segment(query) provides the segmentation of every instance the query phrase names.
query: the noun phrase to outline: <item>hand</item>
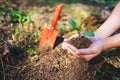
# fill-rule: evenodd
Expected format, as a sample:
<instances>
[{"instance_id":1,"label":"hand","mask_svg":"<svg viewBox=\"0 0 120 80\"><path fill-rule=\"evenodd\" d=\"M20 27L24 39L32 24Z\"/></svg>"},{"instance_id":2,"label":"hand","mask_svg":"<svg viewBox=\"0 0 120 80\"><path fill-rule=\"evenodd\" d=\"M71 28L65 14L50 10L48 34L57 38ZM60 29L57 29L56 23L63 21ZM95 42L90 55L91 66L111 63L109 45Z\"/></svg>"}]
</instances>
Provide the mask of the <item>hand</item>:
<instances>
[{"instance_id":1,"label":"hand","mask_svg":"<svg viewBox=\"0 0 120 80\"><path fill-rule=\"evenodd\" d=\"M79 35L75 34L74 35L67 39L66 38L62 44L62 48L65 49L70 53L72 53L72 54L77 56L85 60L85 61L89 61L93 58L100 54L103 50L102 47L103 49L103 44L102 46L103 42L103 39L97 39L94 37L86 37L92 41L92 44L87 48L78 49L74 46L68 43L68 41L72 39L73 38L77 38L78 36Z\"/></svg>"}]
</instances>

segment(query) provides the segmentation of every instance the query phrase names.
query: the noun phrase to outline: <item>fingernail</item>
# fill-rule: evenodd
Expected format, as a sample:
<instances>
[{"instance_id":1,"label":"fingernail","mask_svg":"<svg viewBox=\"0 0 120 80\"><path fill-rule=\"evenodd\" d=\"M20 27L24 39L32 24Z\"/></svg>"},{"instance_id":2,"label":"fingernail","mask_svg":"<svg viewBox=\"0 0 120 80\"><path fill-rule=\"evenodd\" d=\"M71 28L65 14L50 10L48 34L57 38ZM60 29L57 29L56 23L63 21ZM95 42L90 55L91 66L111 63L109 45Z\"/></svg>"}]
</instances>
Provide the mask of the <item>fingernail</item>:
<instances>
[{"instance_id":1,"label":"fingernail","mask_svg":"<svg viewBox=\"0 0 120 80\"><path fill-rule=\"evenodd\" d=\"M62 46L62 49L65 49L64 45L64 41L61 46Z\"/></svg>"},{"instance_id":2,"label":"fingernail","mask_svg":"<svg viewBox=\"0 0 120 80\"><path fill-rule=\"evenodd\" d=\"M67 41L69 39L64 39L64 41Z\"/></svg>"}]
</instances>

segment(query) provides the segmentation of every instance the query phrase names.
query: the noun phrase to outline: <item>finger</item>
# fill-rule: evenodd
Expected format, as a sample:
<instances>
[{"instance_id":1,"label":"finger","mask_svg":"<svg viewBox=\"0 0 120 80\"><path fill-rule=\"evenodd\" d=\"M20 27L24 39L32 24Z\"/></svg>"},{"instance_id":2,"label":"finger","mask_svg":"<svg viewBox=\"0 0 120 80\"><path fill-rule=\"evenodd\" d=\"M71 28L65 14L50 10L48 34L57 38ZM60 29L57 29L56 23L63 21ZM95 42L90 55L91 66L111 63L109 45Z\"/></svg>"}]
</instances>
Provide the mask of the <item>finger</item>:
<instances>
[{"instance_id":1,"label":"finger","mask_svg":"<svg viewBox=\"0 0 120 80\"><path fill-rule=\"evenodd\" d=\"M68 50L67 45L66 46L67 42L63 42L61 46L62 46L62 49L64 49Z\"/></svg>"},{"instance_id":2,"label":"finger","mask_svg":"<svg viewBox=\"0 0 120 80\"><path fill-rule=\"evenodd\" d=\"M95 57L95 54L91 55L78 55L81 56L82 59L86 61L90 61L91 59Z\"/></svg>"},{"instance_id":3,"label":"finger","mask_svg":"<svg viewBox=\"0 0 120 80\"><path fill-rule=\"evenodd\" d=\"M65 44L65 43L64 41L61 45L62 49L66 49Z\"/></svg>"},{"instance_id":4,"label":"finger","mask_svg":"<svg viewBox=\"0 0 120 80\"><path fill-rule=\"evenodd\" d=\"M67 50L68 53L70 53L74 54L74 51L72 50L65 44L68 44L64 42L63 47L63 48Z\"/></svg>"},{"instance_id":5,"label":"finger","mask_svg":"<svg viewBox=\"0 0 120 80\"><path fill-rule=\"evenodd\" d=\"M68 41L74 38L76 38L80 35L76 34L74 34L74 35L68 38L64 39L64 41Z\"/></svg>"},{"instance_id":6,"label":"finger","mask_svg":"<svg viewBox=\"0 0 120 80\"><path fill-rule=\"evenodd\" d=\"M67 50L71 50L75 52L78 50L78 49L72 45L66 42L66 43L63 44L69 49Z\"/></svg>"},{"instance_id":7,"label":"finger","mask_svg":"<svg viewBox=\"0 0 120 80\"><path fill-rule=\"evenodd\" d=\"M70 44L66 43L66 49L67 49L69 53L71 53L76 56L81 58L76 52L78 49Z\"/></svg>"},{"instance_id":8,"label":"finger","mask_svg":"<svg viewBox=\"0 0 120 80\"><path fill-rule=\"evenodd\" d=\"M67 50L68 52L69 53L73 53L71 54L78 55L74 52L76 52L77 48L66 42L63 42L62 44L62 48Z\"/></svg>"},{"instance_id":9,"label":"finger","mask_svg":"<svg viewBox=\"0 0 120 80\"><path fill-rule=\"evenodd\" d=\"M66 47L66 42L63 42L62 45L62 49L64 49L68 50L67 45Z\"/></svg>"},{"instance_id":10,"label":"finger","mask_svg":"<svg viewBox=\"0 0 120 80\"><path fill-rule=\"evenodd\" d=\"M78 49L76 52L76 54L80 55L84 55L93 54L92 52L93 52L91 48L86 48L82 49Z\"/></svg>"},{"instance_id":11,"label":"finger","mask_svg":"<svg viewBox=\"0 0 120 80\"><path fill-rule=\"evenodd\" d=\"M98 55L99 54L92 54L88 55L78 55L82 57L82 59L86 60L84 61L89 61Z\"/></svg>"}]
</instances>

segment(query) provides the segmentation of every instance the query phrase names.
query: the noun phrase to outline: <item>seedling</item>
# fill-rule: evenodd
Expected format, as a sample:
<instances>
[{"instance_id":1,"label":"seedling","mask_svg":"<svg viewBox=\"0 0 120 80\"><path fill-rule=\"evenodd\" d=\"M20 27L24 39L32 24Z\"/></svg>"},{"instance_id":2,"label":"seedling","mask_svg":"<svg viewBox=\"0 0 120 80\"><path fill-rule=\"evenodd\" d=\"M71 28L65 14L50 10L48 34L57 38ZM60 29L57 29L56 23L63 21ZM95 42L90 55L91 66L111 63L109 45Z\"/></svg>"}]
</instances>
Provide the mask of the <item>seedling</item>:
<instances>
[{"instance_id":1,"label":"seedling","mask_svg":"<svg viewBox=\"0 0 120 80\"><path fill-rule=\"evenodd\" d=\"M14 24L17 23L21 23L22 25L23 26L26 21L27 21L31 22L30 18L30 14L28 13L24 13L18 10L15 10L11 7L4 7L6 8L1 8L0 13L0 17L4 17L4 20L2 21L6 22L7 20L6 21L6 16L10 18L10 23Z\"/></svg>"},{"instance_id":2,"label":"seedling","mask_svg":"<svg viewBox=\"0 0 120 80\"><path fill-rule=\"evenodd\" d=\"M80 38L80 36L81 29L84 25L82 22L78 27L75 21L71 19L69 20L68 21L68 22L70 26L73 30L76 30ZM87 31L83 32L83 35L87 36L92 37L94 36L94 32L90 31Z\"/></svg>"}]
</instances>

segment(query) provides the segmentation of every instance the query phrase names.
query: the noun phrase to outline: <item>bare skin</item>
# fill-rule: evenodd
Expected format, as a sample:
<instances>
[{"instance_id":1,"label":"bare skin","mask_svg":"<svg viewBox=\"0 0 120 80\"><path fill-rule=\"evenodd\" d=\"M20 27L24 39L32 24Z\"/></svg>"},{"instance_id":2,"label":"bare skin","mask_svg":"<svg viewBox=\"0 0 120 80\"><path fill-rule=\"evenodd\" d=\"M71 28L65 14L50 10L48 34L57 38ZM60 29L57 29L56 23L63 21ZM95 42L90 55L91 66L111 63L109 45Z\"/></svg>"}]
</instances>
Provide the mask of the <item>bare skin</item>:
<instances>
[{"instance_id":1,"label":"bare skin","mask_svg":"<svg viewBox=\"0 0 120 80\"><path fill-rule=\"evenodd\" d=\"M69 38L65 39L63 43L62 44L62 48L67 50L69 52L85 60L85 61L89 61L93 58L100 54L102 51L112 48L119 47L120 45L120 33L112 36L110 35L112 34L118 29L120 28L120 1L116 6L107 20L94 32L95 34L95 36L93 37L88 37L88 40L89 38L92 42L92 43L88 48L78 49L74 46L68 43L68 41L72 39L73 38L78 37L78 35L76 34L73 35Z\"/></svg>"}]
</instances>

